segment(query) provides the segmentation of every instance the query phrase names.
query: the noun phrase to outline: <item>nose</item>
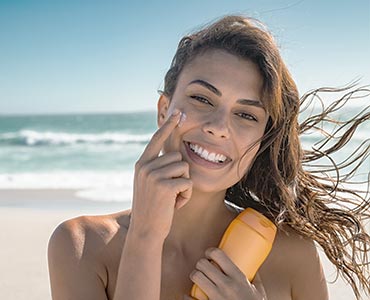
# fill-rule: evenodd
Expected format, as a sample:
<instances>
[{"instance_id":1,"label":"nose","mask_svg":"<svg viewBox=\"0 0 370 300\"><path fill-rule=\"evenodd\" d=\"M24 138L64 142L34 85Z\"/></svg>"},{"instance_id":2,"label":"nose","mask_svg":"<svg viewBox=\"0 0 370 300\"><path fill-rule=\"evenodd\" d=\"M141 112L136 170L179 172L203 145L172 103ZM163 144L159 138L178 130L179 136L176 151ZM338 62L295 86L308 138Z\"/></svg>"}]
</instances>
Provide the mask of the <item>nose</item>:
<instances>
[{"instance_id":1,"label":"nose","mask_svg":"<svg viewBox=\"0 0 370 300\"><path fill-rule=\"evenodd\" d=\"M229 138L230 136L229 122L228 121L227 114L224 112L214 112L210 114L212 115L207 116L206 122L204 123L203 128L202 128L205 133L212 135L215 137L225 138Z\"/></svg>"}]
</instances>

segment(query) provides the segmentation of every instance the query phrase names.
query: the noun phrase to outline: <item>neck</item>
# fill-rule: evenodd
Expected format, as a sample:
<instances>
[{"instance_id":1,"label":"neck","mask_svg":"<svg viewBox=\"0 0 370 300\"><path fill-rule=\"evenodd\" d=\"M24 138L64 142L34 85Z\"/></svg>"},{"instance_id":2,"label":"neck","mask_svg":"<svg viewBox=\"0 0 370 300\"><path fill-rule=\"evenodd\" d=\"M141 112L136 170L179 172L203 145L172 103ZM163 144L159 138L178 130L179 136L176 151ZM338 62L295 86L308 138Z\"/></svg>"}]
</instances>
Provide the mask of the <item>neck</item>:
<instances>
[{"instance_id":1,"label":"neck","mask_svg":"<svg viewBox=\"0 0 370 300\"><path fill-rule=\"evenodd\" d=\"M203 253L208 247L217 247L224 232L229 224L238 215L225 206L224 200L226 191L214 193L206 193L199 191L193 190L192 196L188 203L179 210L175 210L174 216L170 232L166 240L166 245L172 252L181 254L187 257L199 253Z\"/></svg>"}]
</instances>

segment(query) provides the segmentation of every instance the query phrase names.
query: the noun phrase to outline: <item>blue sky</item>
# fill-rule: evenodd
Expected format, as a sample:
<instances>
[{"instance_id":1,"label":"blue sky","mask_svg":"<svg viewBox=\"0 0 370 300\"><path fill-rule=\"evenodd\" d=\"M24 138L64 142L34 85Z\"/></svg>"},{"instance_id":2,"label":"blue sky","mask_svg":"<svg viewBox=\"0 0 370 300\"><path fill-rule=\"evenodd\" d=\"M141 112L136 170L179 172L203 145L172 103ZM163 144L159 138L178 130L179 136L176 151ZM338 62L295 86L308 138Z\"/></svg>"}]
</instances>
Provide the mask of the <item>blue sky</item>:
<instances>
[{"instance_id":1,"label":"blue sky","mask_svg":"<svg viewBox=\"0 0 370 300\"><path fill-rule=\"evenodd\" d=\"M361 84L370 84L370 0L327 1L311 0L294 1L282 0L224 0L151 1L132 3L135 1L59 0L40 1L0 0L0 114L56 113L85 112L115 112L145 110L155 110L158 97L157 90L163 88L163 78L173 56L178 42L182 36L219 17L231 13L242 13L259 19L269 27L279 44L282 54L302 93L310 89L322 86L341 86L355 79L361 79Z\"/></svg>"}]
</instances>

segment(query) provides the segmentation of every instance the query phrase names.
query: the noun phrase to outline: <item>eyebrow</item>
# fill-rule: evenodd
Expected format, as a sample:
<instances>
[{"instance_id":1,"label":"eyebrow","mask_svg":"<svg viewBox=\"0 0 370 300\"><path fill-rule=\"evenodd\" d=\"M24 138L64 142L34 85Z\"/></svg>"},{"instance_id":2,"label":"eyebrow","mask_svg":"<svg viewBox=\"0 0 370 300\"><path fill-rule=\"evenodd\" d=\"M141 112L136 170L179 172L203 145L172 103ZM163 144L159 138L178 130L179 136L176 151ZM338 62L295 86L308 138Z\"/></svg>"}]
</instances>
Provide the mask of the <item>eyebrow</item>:
<instances>
[{"instance_id":1,"label":"eyebrow","mask_svg":"<svg viewBox=\"0 0 370 300\"><path fill-rule=\"evenodd\" d=\"M198 79L191 81L188 85L194 84L198 84L206 88L218 96L221 97L222 95L221 91L220 91L214 86L208 82L200 79ZM250 105L258 107L265 109L263 105L259 100L245 99L239 99L238 98L237 103L244 105Z\"/></svg>"}]
</instances>

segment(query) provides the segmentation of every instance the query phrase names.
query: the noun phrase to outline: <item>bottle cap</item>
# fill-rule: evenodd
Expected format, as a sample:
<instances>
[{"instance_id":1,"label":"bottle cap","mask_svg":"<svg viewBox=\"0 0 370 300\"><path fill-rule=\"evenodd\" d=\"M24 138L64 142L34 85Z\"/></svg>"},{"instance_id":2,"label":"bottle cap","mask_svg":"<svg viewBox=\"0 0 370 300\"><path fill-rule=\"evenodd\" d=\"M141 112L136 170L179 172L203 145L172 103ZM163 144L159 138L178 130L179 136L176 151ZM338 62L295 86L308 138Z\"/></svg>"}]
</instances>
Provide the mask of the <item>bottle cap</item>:
<instances>
[{"instance_id":1,"label":"bottle cap","mask_svg":"<svg viewBox=\"0 0 370 300\"><path fill-rule=\"evenodd\" d=\"M247 208L237 216L238 219L247 224L255 230L267 240L272 243L273 243L276 233L276 229L277 231L275 224L262 214L255 210L251 208Z\"/></svg>"}]
</instances>

